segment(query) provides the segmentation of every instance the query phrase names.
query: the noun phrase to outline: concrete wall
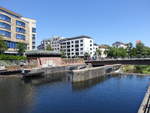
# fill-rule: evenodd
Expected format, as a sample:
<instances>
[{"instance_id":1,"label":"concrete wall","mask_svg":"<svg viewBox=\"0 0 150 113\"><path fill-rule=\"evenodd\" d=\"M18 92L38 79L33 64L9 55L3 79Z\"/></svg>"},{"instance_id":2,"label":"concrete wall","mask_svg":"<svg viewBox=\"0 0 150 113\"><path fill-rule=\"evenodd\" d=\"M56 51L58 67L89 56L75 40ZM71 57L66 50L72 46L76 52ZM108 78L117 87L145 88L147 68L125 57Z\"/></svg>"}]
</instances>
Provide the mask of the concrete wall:
<instances>
[{"instance_id":1,"label":"concrete wall","mask_svg":"<svg viewBox=\"0 0 150 113\"><path fill-rule=\"evenodd\" d=\"M109 66L95 67L91 68L87 68L79 70L73 70L72 82L79 82L88 80L102 76L106 76L104 75L112 72L120 68L121 65L107 65Z\"/></svg>"},{"instance_id":2,"label":"concrete wall","mask_svg":"<svg viewBox=\"0 0 150 113\"><path fill-rule=\"evenodd\" d=\"M80 58L68 59L70 58L66 59L68 58L54 57L40 57L38 58L29 58L28 61L29 65L34 65L36 67L40 68L47 67L62 66L73 65L77 65L84 64L84 60Z\"/></svg>"}]
</instances>

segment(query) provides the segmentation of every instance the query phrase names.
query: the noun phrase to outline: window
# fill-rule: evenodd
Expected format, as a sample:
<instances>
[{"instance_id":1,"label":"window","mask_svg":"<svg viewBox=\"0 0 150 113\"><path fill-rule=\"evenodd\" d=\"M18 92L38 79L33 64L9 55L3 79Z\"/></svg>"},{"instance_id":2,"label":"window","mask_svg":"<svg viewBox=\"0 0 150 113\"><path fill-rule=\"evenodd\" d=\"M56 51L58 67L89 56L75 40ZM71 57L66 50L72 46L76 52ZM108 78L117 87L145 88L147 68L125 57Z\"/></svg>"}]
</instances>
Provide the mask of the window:
<instances>
[{"instance_id":1,"label":"window","mask_svg":"<svg viewBox=\"0 0 150 113\"><path fill-rule=\"evenodd\" d=\"M32 34L32 39L35 40L36 36L35 38L35 34Z\"/></svg>"},{"instance_id":2,"label":"window","mask_svg":"<svg viewBox=\"0 0 150 113\"><path fill-rule=\"evenodd\" d=\"M73 41L70 42L73 43Z\"/></svg>"},{"instance_id":3,"label":"window","mask_svg":"<svg viewBox=\"0 0 150 113\"><path fill-rule=\"evenodd\" d=\"M80 42L83 42L83 40L80 40Z\"/></svg>"},{"instance_id":4,"label":"window","mask_svg":"<svg viewBox=\"0 0 150 113\"><path fill-rule=\"evenodd\" d=\"M83 52L80 52L80 54L83 54Z\"/></svg>"},{"instance_id":5,"label":"window","mask_svg":"<svg viewBox=\"0 0 150 113\"><path fill-rule=\"evenodd\" d=\"M83 48L80 48L80 50L83 50Z\"/></svg>"},{"instance_id":6,"label":"window","mask_svg":"<svg viewBox=\"0 0 150 113\"><path fill-rule=\"evenodd\" d=\"M74 49L71 50L74 51Z\"/></svg>"},{"instance_id":7,"label":"window","mask_svg":"<svg viewBox=\"0 0 150 113\"><path fill-rule=\"evenodd\" d=\"M71 46L74 47L74 45Z\"/></svg>"},{"instance_id":8,"label":"window","mask_svg":"<svg viewBox=\"0 0 150 113\"><path fill-rule=\"evenodd\" d=\"M8 48L16 48L17 43L16 42L6 41L5 41L7 45Z\"/></svg>"},{"instance_id":9,"label":"window","mask_svg":"<svg viewBox=\"0 0 150 113\"><path fill-rule=\"evenodd\" d=\"M79 47L79 45L75 45L75 47Z\"/></svg>"},{"instance_id":10,"label":"window","mask_svg":"<svg viewBox=\"0 0 150 113\"><path fill-rule=\"evenodd\" d=\"M1 30L0 31L0 35L7 37L11 38L9 37L11 37L11 33L7 31Z\"/></svg>"},{"instance_id":11,"label":"window","mask_svg":"<svg viewBox=\"0 0 150 113\"><path fill-rule=\"evenodd\" d=\"M0 23L0 28L3 28L9 30L11 29L11 26L8 24L1 22Z\"/></svg>"},{"instance_id":12,"label":"window","mask_svg":"<svg viewBox=\"0 0 150 113\"><path fill-rule=\"evenodd\" d=\"M0 15L0 20L7 21L7 22L11 22L11 18L5 15L1 14Z\"/></svg>"},{"instance_id":13,"label":"window","mask_svg":"<svg viewBox=\"0 0 150 113\"><path fill-rule=\"evenodd\" d=\"M36 28L32 28L32 32L35 33L36 33Z\"/></svg>"},{"instance_id":14,"label":"window","mask_svg":"<svg viewBox=\"0 0 150 113\"><path fill-rule=\"evenodd\" d=\"M79 52L76 52L77 57L79 54Z\"/></svg>"},{"instance_id":15,"label":"window","mask_svg":"<svg viewBox=\"0 0 150 113\"><path fill-rule=\"evenodd\" d=\"M21 21L18 21L17 19L16 24L16 25L20 26L25 27L25 23Z\"/></svg>"},{"instance_id":16,"label":"window","mask_svg":"<svg viewBox=\"0 0 150 113\"><path fill-rule=\"evenodd\" d=\"M25 40L25 36L21 34L16 34L16 38L21 40Z\"/></svg>"},{"instance_id":17,"label":"window","mask_svg":"<svg viewBox=\"0 0 150 113\"><path fill-rule=\"evenodd\" d=\"M25 29L17 27L16 30L16 32L23 33L25 33Z\"/></svg>"},{"instance_id":18,"label":"window","mask_svg":"<svg viewBox=\"0 0 150 113\"><path fill-rule=\"evenodd\" d=\"M89 45L92 46L92 44Z\"/></svg>"},{"instance_id":19,"label":"window","mask_svg":"<svg viewBox=\"0 0 150 113\"><path fill-rule=\"evenodd\" d=\"M89 49L92 50L92 48Z\"/></svg>"},{"instance_id":20,"label":"window","mask_svg":"<svg viewBox=\"0 0 150 113\"><path fill-rule=\"evenodd\" d=\"M76 51L79 51L79 49L76 49Z\"/></svg>"},{"instance_id":21,"label":"window","mask_svg":"<svg viewBox=\"0 0 150 113\"><path fill-rule=\"evenodd\" d=\"M75 40L75 43L79 43L78 39L76 42Z\"/></svg>"},{"instance_id":22,"label":"window","mask_svg":"<svg viewBox=\"0 0 150 113\"><path fill-rule=\"evenodd\" d=\"M83 46L83 44L80 44L80 46Z\"/></svg>"}]
</instances>

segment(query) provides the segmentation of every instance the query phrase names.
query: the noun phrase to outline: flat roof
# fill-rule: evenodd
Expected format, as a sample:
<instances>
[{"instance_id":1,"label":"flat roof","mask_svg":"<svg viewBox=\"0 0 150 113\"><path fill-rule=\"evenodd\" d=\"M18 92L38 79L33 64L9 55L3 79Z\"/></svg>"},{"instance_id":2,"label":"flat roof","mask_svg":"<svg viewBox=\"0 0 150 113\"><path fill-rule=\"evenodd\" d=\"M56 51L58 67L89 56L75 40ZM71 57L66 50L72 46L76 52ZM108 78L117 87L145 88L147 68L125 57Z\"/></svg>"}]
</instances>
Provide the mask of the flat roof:
<instances>
[{"instance_id":1,"label":"flat roof","mask_svg":"<svg viewBox=\"0 0 150 113\"><path fill-rule=\"evenodd\" d=\"M84 35L79 36L70 38L66 38L62 39L62 41L71 40L84 38L93 39L91 37Z\"/></svg>"},{"instance_id":2,"label":"flat roof","mask_svg":"<svg viewBox=\"0 0 150 113\"><path fill-rule=\"evenodd\" d=\"M0 6L0 10L4 11L5 12L9 13L16 16L17 17L23 17L21 15L16 13L12 11L7 9Z\"/></svg>"}]
</instances>

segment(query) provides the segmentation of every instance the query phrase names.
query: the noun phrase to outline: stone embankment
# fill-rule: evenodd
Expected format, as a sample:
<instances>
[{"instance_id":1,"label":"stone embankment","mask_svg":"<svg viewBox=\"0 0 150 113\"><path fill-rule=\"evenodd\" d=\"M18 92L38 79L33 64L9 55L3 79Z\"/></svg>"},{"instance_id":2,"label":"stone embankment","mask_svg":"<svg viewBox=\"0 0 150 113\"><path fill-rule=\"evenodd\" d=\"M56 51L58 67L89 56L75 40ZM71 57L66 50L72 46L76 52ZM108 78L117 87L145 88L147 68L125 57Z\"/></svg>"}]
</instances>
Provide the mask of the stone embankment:
<instances>
[{"instance_id":1,"label":"stone embankment","mask_svg":"<svg viewBox=\"0 0 150 113\"><path fill-rule=\"evenodd\" d=\"M150 113L150 85L147 90L144 98L139 108L138 113Z\"/></svg>"}]
</instances>

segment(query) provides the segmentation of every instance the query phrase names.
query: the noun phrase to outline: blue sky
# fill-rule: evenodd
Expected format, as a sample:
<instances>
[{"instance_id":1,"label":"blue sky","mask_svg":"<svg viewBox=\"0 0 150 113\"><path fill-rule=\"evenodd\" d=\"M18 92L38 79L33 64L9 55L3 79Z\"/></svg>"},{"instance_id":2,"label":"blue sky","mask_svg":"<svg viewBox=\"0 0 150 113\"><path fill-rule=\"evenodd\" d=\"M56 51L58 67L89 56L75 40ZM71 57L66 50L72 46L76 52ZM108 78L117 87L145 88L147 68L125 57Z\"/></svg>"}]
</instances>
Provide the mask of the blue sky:
<instances>
[{"instance_id":1,"label":"blue sky","mask_svg":"<svg viewBox=\"0 0 150 113\"><path fill-rule=\"evenodd\" d=\"M11 10L20 14L23 16L33 18L37 20L37 31L38 35L37 40L37 44L39 44L41 40L50 37L54 35L66 37L72 37L80 35L86 35L90 36L94 39L96 43L101 44L111 44L116 41L130 42L134 42L137 40L142 40L146 45L150 46L150 0L0 0L0 5Z\"/></svg>"}]
</instances>

